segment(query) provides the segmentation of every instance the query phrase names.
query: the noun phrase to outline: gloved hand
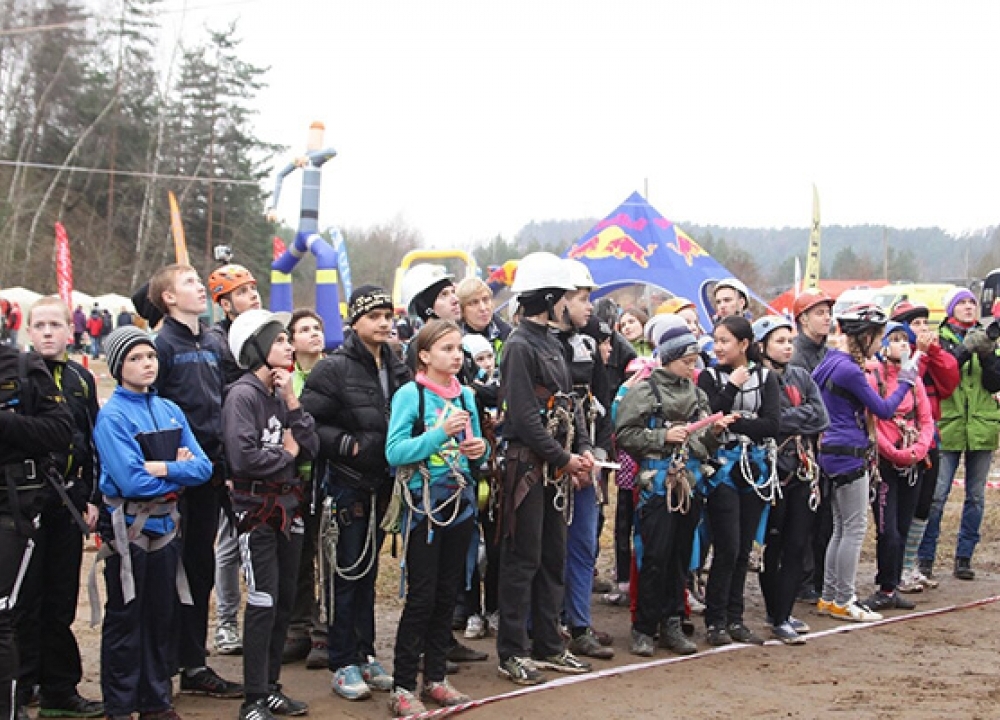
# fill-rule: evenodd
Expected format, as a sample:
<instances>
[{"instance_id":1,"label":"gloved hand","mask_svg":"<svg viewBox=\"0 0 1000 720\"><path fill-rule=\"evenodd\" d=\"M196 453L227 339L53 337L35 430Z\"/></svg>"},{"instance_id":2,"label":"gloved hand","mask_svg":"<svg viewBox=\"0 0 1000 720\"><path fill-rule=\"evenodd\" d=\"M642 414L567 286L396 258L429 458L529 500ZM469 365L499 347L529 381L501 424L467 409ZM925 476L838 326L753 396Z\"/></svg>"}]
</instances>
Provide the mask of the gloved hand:
<instances>
[{"instance_id":1,"label":"gloved hand","mask_svg":"<svg viewBox=\"0 0 1000 720\"><path fill-rule=\"evenodd\" d=\"M976 328L969 331L966 335L963 341L963 345L970 351L977 354L992 352L996 347L995 342L989 338L988 334L984 330Z\"/></svg>"},{"instance_id":2,"label":"gloved hand","mask_svg":"<svg viewBox=\"0 0 1000 720\"><path fill-rule=\"evenodd\" d=\"M902 384L906 384L911 386L915 386L918 376L918 371L914 368L904 368L899 371L898 378L898 382Z\"/></svg>"}]
</instances>

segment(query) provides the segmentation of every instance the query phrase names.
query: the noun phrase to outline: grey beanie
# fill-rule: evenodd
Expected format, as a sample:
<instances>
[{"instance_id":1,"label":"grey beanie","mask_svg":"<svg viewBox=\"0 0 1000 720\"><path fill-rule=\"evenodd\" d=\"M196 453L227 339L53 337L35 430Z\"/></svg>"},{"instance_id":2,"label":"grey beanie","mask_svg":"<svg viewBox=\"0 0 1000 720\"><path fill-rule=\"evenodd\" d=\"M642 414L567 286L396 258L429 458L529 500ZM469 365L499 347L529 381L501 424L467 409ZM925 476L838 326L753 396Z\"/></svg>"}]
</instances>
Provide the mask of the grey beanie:
<instances>
[{"instance_id":1,"label":"grey beanie","mask_svg":"<svg viewBox=\"0 0 1000 720\"><path fill-rule=\"evenodd\" d=\"M660 360L661 364L665 365L678 359L691 355L697 354L699 350L696 338L686 326L669 328L660 335L657 351L657 355Z\"/></svg>"},{"instance_id":2,"label":"grey beanie","mask_svg":"<svg viewBox=\"0 0 1000 720\"><path fill-rule=\"evenodd\" d=\"M130 351L137 346L143 344L156 348L152 337L142 330L134 326L123 326L112 331L105 340L104 345L108 367L110 373L120 384L122 369L126 358Z\"/></svg>"}]
</instances>

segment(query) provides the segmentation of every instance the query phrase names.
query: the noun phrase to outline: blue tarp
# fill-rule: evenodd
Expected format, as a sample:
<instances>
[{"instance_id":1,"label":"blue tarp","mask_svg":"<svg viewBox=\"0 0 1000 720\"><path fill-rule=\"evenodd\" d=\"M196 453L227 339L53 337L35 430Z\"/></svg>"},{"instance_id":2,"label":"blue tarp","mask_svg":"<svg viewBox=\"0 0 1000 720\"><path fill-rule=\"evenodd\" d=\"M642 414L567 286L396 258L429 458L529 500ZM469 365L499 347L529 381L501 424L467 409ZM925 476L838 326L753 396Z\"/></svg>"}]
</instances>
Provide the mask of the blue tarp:
<instances>
[{"instance_id":1,"label":"blue tarp","mask_svg":"<svg viewBox=\"0 0 1000 720\"><path fill-rule=\"evenodd\" d=\"M703 293L711 283L734 275L715 260L686 233L664 217L635 191L629 198L579 240L565 253L565 257L581 260L587 265L600 289L593 295L598 296L621 287L637 284L648 284L695 302L704 327L709 328L713 326Z\"/></svg>"}]
</instances>

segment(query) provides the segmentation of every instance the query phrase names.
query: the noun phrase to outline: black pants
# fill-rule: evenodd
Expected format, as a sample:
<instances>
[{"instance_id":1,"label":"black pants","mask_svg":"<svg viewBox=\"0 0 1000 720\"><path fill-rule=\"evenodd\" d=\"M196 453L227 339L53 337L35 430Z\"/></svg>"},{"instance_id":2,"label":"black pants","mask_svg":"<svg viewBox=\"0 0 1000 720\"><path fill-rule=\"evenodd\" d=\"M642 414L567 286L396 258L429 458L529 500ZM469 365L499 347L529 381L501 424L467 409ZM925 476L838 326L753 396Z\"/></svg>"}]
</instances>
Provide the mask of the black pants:
<instances>
[{"instance_id":1,"label":"black pants","mask_svg":"<svg viewBox=\"0 0 1000 720\"><path fill-rule=\"evenodd\" d=\"M918 487L917 499L913 517L920 520L927 520L929 516L934 493L937 483L940 467L940 450L936 445L928 451L927 457L930 462L930 467L924 467Z\"/></svg>"},{"instance_id":2,"label":"black pants","mask_svg":"<svg viewBox=\"0 0 1000 720\"><path fill-rule=\"evenodd\" d=\"M294 602L304 531L301 517L292 521L288 535L269 525L260 525L239 537L242 566L247 586L247 595L243 625L243 669L246 700L250 702L267 696L271 688L277 684L280 676L282 653Z\"/></svg>"},{"instance_id":3,"label":"black pants","mask_svg":"<svg viewBox=\"0 0 1000 720\"><path fill-rule=\"evenodd\" d=\"M783 497L769 511L763 569L759 579L767 613L775 625L780 625L789 619L802 578L804 557L811 552L809 540L816 515L809 508L810 484L794 479L783 490Z\"/></svg>"},{"instance_id":4,"label":"black pants","mask_svg":"<svg viewBox=\"0 0 1000 720\"><path fill-rule=\"evenodd\" d=\"M688 513L669 512L663 497L656 496L636 509L636 514L642 546L639 571L636 611L633 625L637 631L651 637L655 636L661 624L670 618L683 616L685 607L685 578L691 558L694 534L701 514L700 498L695 498Z\"/></svg>"},{"instance_id":5,"label":"black pants","mask_svg":"<svg viewBox=\"0 0 1000 720\"><path fill-rule=\"evenodd\" d=\"M288 634L289 638L310 638L311 642L326 644L326 629L319 624L319 605L316 594L318 551L318 536L320 521L319 507L315 514L310 512L307 502L303 507L303 519L304 529L295 598L290 620Z\"/></svg>"},{"instance_id":6,"label":"black pants","mask_svg":"<svg viewBox=\"0 0 1000 720\"><path fill-rule=\"evenodd\" d=\"M410 532L406 556L406 597L396 634L393 670L395 685L411 691L416 691L416 679L422 653L424 657L424 682L441 682L445 679L446 655L452 638L451 622L459 586L465 575L466 559L475 519L470 517L452 527L436 527L428 541L428 524L425 520Z\"/></svg>"},{"instance_id":7,"label":"black pants","mask_svg":"<svg viewBox=\"0 0 1000 720\"><path fill-rule=\"evenodd\" d=\"M0 513L0 718L6 719L12 717L14 709L12 701L15 695L19 664L18 646L15 629L13 608L17 605L19 592L35 544L16 530L12 516ZM0 486L0 492L6 492L6 488Z\"/></svg>"},{"instance_id":8,"label":"black pants","mask_svg":"<svg viewBox=\"0 0 1000 720\"><path fill-rule=\"evenodd\" d=\"M822 594L824 584L826 551L833 533L832 499L833 489L832 482L825 475L821 475L820 484L821 497L814 522L811 538L811 545L812 573L807 579L807 584L811 584L817 593Z\"/></svg>"},{"instance_id":9,"label":"black pants","mask_svg":"<svg viewBox=\"0 0 1000 720\"><path fill-rule=\"evenodd\" d=\"M178 600L176 585L176 571L180 556L180 542L175 540L161 549L149 554L132 543L130 549L136 596L128 605L124 603L120 578L121 558L117 553L107 559L104 570L107 593L101 643L101 684L105 711L108 716L127 715L136 712L154 712L171 708L173 666L170 650L171 629Z\"/></svg>"},{"instance_id":10,"label":"black pants","mask_svg":"<svg viewBox=\"0 0 1000 720\"><path fill-rule=\"evenodd\" d=\"M707 517L713 540L713 558L706 589L706 601L705 620L707 626L727 625L731 623L742 622L744 607L744 589L749 557L764 503L753 491L738 491L725 484L720 484L709 495L707 501Z\"/></svg>"},{"instance_id":11,"label":"black pants","mask_svg":"<svg viewBox=\"0 0 1000 720\"><path fill-rule=\"evenodd\" d=\"M915 485L911 485L907 476L896 470L892 464L881 460L879 467L881 481L878 485L872 507L875 521L876 539L877 571L875 581L884 592L892 592L898 587L902 570L903 556L907 537L919 495L920 473L918 468Z\"/></svg>"},{"instance_id":12,"label":"black pants","mask_svg":"<svg viewBox=\"0 0 1000 720\"><path fill-rule=\"evenodd\" d=\"M504 538L501 549L499 593L499 619L497 650L501 662L513 656L524 657L529 656L528 619L532 621L531 656L545 657L563 652L563 642L559 629L559 616L563 606L566 547L566 524L564 514L553 507L555 489L538 482L531 489L515 512L516 525L513 537Z\"/></svg>"},{"instance_id":13,"label":"black pants","mask_svg":"<svg viewBox=\"0 0 1000 720\"><path fill-rule=\"evenodd\" d=\"M20 653L19 690L22 702L26 701L34 685L40 685L42 696L50 701L59 701L75 694L82 675L80 651L71 627L76 615L83 547L83 537L80 529L66 508L60 505L46 507L41 516L41 524L34 537L35 547L20 593L20 600L15 615Z\"/></svg>"},{"instance_id":14,"label":"black pants","mask_svg":"<svg viewBox=\"0 0 1000 720\"><path fill-rule=\"evenodd\" d=\"M182 520L182 560L190 586L193 605L182 605L177 600L177 667L184 669L203 667L206 663L206 644L208 628L209 602L215 579L215 541L218 531L220 489L210 482L198 486L186 488L179 504Z\"/></svg>"},{"instance_id":15,"label":"black pants","mask_svg":"<svg viewBox=\"0 0 1000 720\"><path fill-rule=\"evenodd\" d=\"M632 559L632 544L634 509L634 495L632 489L618 488L617 493L617 505L616 509L614 534L616 569L616 579L618 583L628 583L630 578Z\"/></svg>"}]
</instances>

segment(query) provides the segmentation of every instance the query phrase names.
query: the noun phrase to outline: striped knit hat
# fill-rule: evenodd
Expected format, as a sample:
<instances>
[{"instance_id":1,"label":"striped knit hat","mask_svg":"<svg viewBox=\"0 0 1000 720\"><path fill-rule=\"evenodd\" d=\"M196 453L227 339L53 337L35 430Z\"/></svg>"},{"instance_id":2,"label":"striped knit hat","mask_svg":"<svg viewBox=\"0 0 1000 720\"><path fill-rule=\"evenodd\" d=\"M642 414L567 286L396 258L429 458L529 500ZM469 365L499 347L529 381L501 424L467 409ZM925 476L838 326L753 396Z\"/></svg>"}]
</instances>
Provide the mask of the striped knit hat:
<instances>
[{"instance_id":1,"label":"striped knit hat","mask_svg":"<svg viewBox=\"0 0 1000 720\"><path fill-rule=\"evenodd\" d=\"M104 343L104 348L106 355L109 372L115 378L117 382L121 383L121 375L124 362L130 351L138 345L145 344L155 348L153 338L142 330L134 326L124 326L116 329L109 334Z\"/></svg>"}]
</instances>

